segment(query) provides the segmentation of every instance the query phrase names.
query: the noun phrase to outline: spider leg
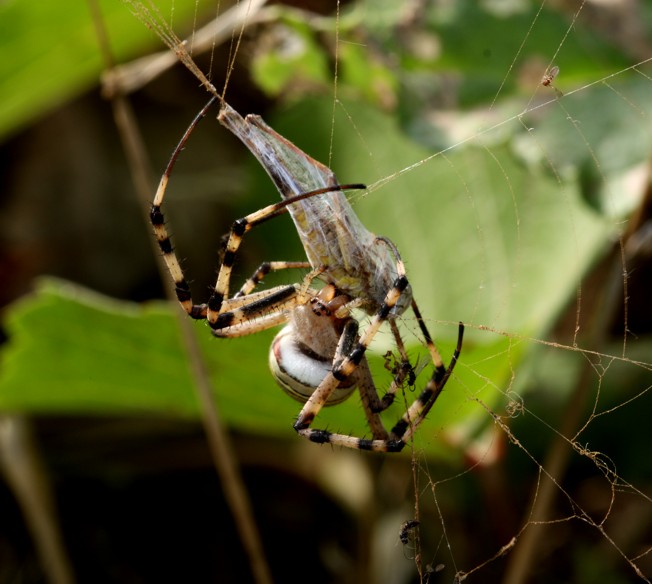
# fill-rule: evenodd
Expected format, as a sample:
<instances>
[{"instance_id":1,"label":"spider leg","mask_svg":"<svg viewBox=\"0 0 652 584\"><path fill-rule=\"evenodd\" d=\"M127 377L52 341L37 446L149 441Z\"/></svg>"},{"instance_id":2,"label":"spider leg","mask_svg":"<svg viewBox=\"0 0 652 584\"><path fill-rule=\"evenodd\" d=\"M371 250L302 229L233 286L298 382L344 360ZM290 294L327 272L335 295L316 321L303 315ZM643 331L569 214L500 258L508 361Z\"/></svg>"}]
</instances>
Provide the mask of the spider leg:
<instances>
[{"instance_id":1,"label":"spider leg","mask_svg":"<svg viewBox=\"0 0 652 584\"><path fill-rule=\"evenodd\" d=\"M364 185L359 184L330 186L290 197L278 203L266 207L234 222L226 244L215 287L207 303L195 304L192 298L191 291L173 247L166 225L162 207L170 176L178 158L193 131L217 100L214 96L194 118L174 150L158 186L150 211L150 218L156 239L173 282L177 298L184 311L193 319L208 319L213 332L240 325L244 319L254 317L279 308L296 292L297 288L289 286L282 290L278 290L265 299L256 300L250 310L245 305L236 310L222 310L223 303L227 300L232 270L236 255L244 234L254 226L288 211L288 206L298 201L319 195L350 188L357 189L365 189ZM283 269L295 267L311 267L308 262L270 262L262 265L241 289L239 295L248 295L270 270ZM261 330L254 326L252 330Z\"/></svg>"},{"instance_id":2,"label":"spider leg","mask_svg":"<svg viewBox=\"0 0 652 584\"><path fill-rule=\"evenodd\" d=\"M233 224L224 248L222 260L214 289L207 303L207 316L210 326L214 327L220 315L222 303L228 298L231 276L237 253L245 234L254 227L283 213L287 212L288 206L301 200L331 192L335 192L350 188L359 189L365 189L364 185L358 184L350 185L335 185L300 194L267 206L240 219L236 220ZM248 288L251 284L244 284Z\"/></svg>"},{"instance_id":3,"label":"spider leg","mask_svg":"<svg viewBox=\"0 0 652 584\"><path fill-rule=\"evenodd\" d=\"M311 421L308 417L304 417L304 427L298 427L299 421L295 424L295 428L299 434L313 442L323 443L363 450L382 452L400 452L411 438L418 427L425 418L443 389L451 374L458 360L462 347L464 327L460 322L457 345L449 365L442 374L437 368L423 391L391 431L388 438L378 438L368 411L365 406L365 411L375 438L370 440L342 434L333 433L326 430L313 429L309 427ZM333 375L329 375L315 392L321 391L325 392L337 386L337 381ZM306 408L300 414L300 419Z\"/></svg>"},{"instance_id":4,"label":"spider leg","mask_svg":"<svg viewBox=\"0 0 652 584\"><path fill-rule=\"evenodd\" d=\"M193 304L190 289L175 253L165 225L164 217L161 208L172 170L179 156L192 132L205 115L218 98L212 97L193 120L173 152L163 175L159 183L150 211L150 218L158 244L169 272L174 283L176 296L183 309L191 318L198 319L206 318L207 310L207 304Z\"/></svg>"},{"instance_id":5,"label":"spider leg","mask_svg":"<svg viewBox=\"0 0 652 584\"><path fill-rule=\"evenodd\" d=\"M425 324L425 322L415 301L413 299L412 304L412 308L425 341L428 350L431 356L432 361L435 367L435 376L441 378L444 376L446 369L441 356L432 339L432 337ZM460 332L461 337L463 335L463 325Z\"/></svg>"},{"instance_id":6,"label":"spider leg","mask_svg":"<svg viewBox=\"0 0 652 584\"><path fill-rule=\"evenodd\" d=\"M263 262L256 270L250 278L246 281L238 292L233 296L236 298L243 296L250 295L257 285L266 277L268 273L285 269L308 269L312 267L309 262L299 262L277 261L271 262Z\"/></svg>"},{"instance_id":7,"label":"spider leg","mask_svg":"<svg viewBox=\"0 0 652 584\"><path fill-rule=\"evenodd\" d=\"M443 362L440 361L441 366L435 365L435 370L425 388L408 409L396 425L391 429L391 436L395 439L404 442L410 439L418 427L425 418L444 388L458 360L462 347L464 331L464 325L460 321L458 331L458 339L455 351L447 368L443 366ZM427 342L433 343L428 334ZM437 355L439 354L435 347Z\"/></svg>"},{"instance_id":8,"label":"spider leg","mask_svg":"<svg viewBox=\"0 0 652 584\"><path fill-rule=\"evenodd\" d=\"M150 218L159 247L163 255L163 258L174 284L174 288L177 299L184 311L193 319L205 319L207 314L207 304L194 304L192 298L190 288L174 251L172 243L166 228L163 214L157 200L162 200L164 193L157 192L157 196L150 212Z\"/></svg>"},{"instance_id":9,"label":"spider leg","mask_svg":"<svg viewBox=\"0 0 652 584\"><path fill-rule=\"evenodd\" d=\"M284 323L288 320L290 312L298 305L306 301L305 296L297 285L280 286L254 294L226 300L223 305L223 309L211 330L213 335L220 338L238 337L262 331Z\"/></svg>"},{"instance_id":10,"label":"spider leg","mask_svg":"<svg viewBox=\"0 0 652 584\"><path fill-rule=\"evenodd\" d=\"M378 413L384 409L378 395L366 358L363 358L351 376L351 380L358 389L368 424L374 438L378 440L387 440L389 436ZM334 367L350 353L358 341L358 323L350 317L345 325L333 359ZM333 382L327 379L328 387L337 387L338 383L334 386L330 386ZM326 402L329 396L325 396Z\"/></svg>"},{"instance_id":11,"label":"spider leg","mask_svg":"<svg viewBox=\"0 0 652 584\"><path fill-rule=\"evenodd\" d=\"M413 380L415 376L414 370L409 361L405 347L397 325L394 319L390 319L389 322L401 359L401 363L396 368L395 375L392 383L381 400L380 400L374 411L379 412L383 411L391 406L395 399L398 389L402 387L406 378Z\"/></svg>"},{"instance_id":12,"label":"spider leg","mask_svg":"<svg viewBox=\"0 0 652 584\"><path fill-rule=\"evenodd\" d=\"M360 387L362 393L363 387L370 386L373 390L362 394L363 406L370 409L367 413L379 413L390 407L394 401L396 392L401 387L407 377L414 377L414 372L407 355L404 344L397 327L395 320L390 318L388 321L392 330L401 358L401 363L394 372L395 376L391 384L382 399L378 397L378 394L374 383L364 383L364 378ZM337 310L335 314L341 318L349 314L352 309L363 305L362 299L356 299L349 302ZM369 372L369 380L372 376Z\"/></svg>"},{"instance_id":13,"label":"spider leg","mask_svg":"<svg viewBox=\"0 0 652 584\"><path fill-rule=\"evenodd\" d=\"M211 296L208 304L193 304L190 289L172 245L160 206L164 196L165 188L159 187L150 214L152 225L166 264L174 283L176 296L184 311L193 319L205 319L210 315L209 322L215 336L243 336L247 327L239 326L246 320L266 316L266 326L260 327L260 320L251 326L251 330L262 330L286 321L288 317L279 315L275 320L269 313L291 308L296 305L295 297L301 287L294 285L284 286L268 291L258 298L250 300L249 304L235 305L233 303L223 306L223 301L218 302L222 312L210 313L211 301L215 301L215 295ZM306 267L306 262L287 263L281 267L282 262L271 262L272 269L281 269L285 267ZM221 334L221 329L230 329L229 334ZM231 273L229 265L228 278ZM254 277L261 271L260 267ZM253 286L246 291L251 292ZM163 179L160 184L165 185ZM220 274L224 273L221 267ZM236 335L232 333L241 331Z\"/></svg>"},{"instance_id":14,"label":"spider leg","mask_svg":"<svg viewBox=\"0 0 652 584\"><path fill-rule=\"evenodd\" d=\"M368 422L374 436L371 440L340 434L333 433L326 430L314 429L309 427L313 419L326 403L331 394L341 382L331 371L324 379L304 406L294 427L298 434L316 443L329 443L335 445L364 450L385 451L392 451L391 445L388 440L388 435L378 414L372 412L367 403L367 397L371 394L375 394L375 389L366 360L364 358L355 372L351 374L359 385L361 396ZM334 362L345 360L347 351L358 342L358 326L356 321L352 319L345 325L334 358Z\"/></svg>"},{"instance_id":15,"label":"spider leg","mask_svg":"<svg viewBox=\"0 0 652 584\"><path fill-rule=\"evenodd\" d=\"M367 422L374 438L380 440L385 441L389 439L389 435L383 424L379 414L382 411L389 405L385 406L382 400L379 399L376 387L371 375L367 360L365 358L360 364L356 372L356 382L360 395Z\"/></svg>"},{"instance_id":16,"label":"spider leg","mask_svg":"<svg viewBox=\"0 0 652 584\"><path fill-rule=\"evenodd\" d=\"M213 335L219 337L231 337L242 336L267 329L287 321L291 310L300 305L305 304L312 298L316 296L317 292L310 289L311 282L323 272L325 268L321 267L313 270L304 277L302 283L277 287L244 296L238 296L225 300L222 306L223 311L219 314L214 323L209 322Z\"/></svg>"},{"instance_id":17,"label":"spider leg","mask_svg":"<svg viewBox=\"0 0 652 584\"><path fill-rule=\"evenodd\" d=\"M390 319L389 323L395 336L396 341L402 361L394 370L394 378L382 398L379 397L376 387L371 378L366 359L362 361L358 369L364 368L368 373L357 373L360 380L359 384L362 401L370 426L372 426L372 417L379 419L378 414L386 410L393 404L398 389L402 387L406 378L414 375L414 371L408 359L406 351L396 325L395 321ZM374 437L379 437L374 431ZM385 430L385 438L387 438L386 432Z\"/></svg>"},{"instance_id":18,"label":"spider leg","mask_svg":"<svg viewBox=\"0 0 652 584\"><path fill-rule=\"evenodd\" d=\"M402 260L396 252L398 276L365 332L357 341L357 322L354 331L344 331L334 358L332 370L307 401L294 424L295 430L304 437L316 443L325 443L359 449L386 452L397 452L402 450L418 426L423 421L443 389L457 362L462 347L464 327L460 322L457 346L449 365L445 367L440 354L436 347L414 300L412 306L435 367L434 373L419 396L392 429L388 438L366 439L309 428L337 385L357 373L364 361L366 367L365 352L382 324L386 321L392 322L391 311L409 285ZM364 408L375 437L380 431L373 420L373 405L369 386L363 384L361 391ZM399 372L393 381L391 399L408 372L407 368L404 373ZM402 358L407 359L403 343L396 341ZM394 322L392 328L394 334L400 336ZM363 372L360 379L367 381ZM376 393L375 400L381 402ZM391 242L382 239L392 246Z\"/></svg>"},{"instance_id":19,"label":"spider leg","mask_svg":"<svg viewBox=\"0 0 652 584\"><path fill-rule=\"evenodd\" d=\"M302 409L294 425L295 430L304 437L314 442L332 444L365 450L384 451L398 451L406 444L400 440L377 439L369 440L310 428L313 421L336 387L355 373L365 358L365 352L380 327L388 318L391 311L408 285L402 260L398 259L397 264L398 276L371 322L359 339L357 335L357 324L352 318L349 323L355 323L355 329L347 323L334 357L332 370L310 397ZM368 396L368 392L363 392L363 396Z\"/></svg>"}]
</instances>

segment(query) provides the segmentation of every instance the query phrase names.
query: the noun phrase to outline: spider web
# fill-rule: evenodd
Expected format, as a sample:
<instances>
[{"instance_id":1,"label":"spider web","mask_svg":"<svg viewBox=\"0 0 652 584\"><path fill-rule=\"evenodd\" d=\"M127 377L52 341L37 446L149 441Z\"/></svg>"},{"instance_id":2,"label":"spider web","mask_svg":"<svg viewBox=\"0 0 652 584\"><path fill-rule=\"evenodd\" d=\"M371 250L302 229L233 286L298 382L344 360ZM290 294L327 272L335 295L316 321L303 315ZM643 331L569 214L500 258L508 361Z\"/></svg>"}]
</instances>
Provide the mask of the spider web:
<instances>
[{"instance_id":1,"label":"spider web","mask_svg":"<svg viewBox=\"0 0 652 584\"><path fill-rule=\"evenodd\" d=\"M428 431L419 432L412 448L412 504L395 504L395 539L402 520L420 520L406 547L397 544L376 566L381 573L406 573L396 565L412 557L422 581L487 579L522 582L533 569L566 580L650 581L651 505L645 446L649 436L644 412L650 401L649 316L642 312L649 203L650 107L652 92L652 44L637 29L634 9L583 2L566 11L541 4L487 2L469 28L493 24L501 11L524 16L508 52L501 52L501 38L493 38L487 54L477 53L478 67L462 80L455 72L456 62L443 29L456 17L452 6L414 2L393 10L383 2L372 9L365 1L346 9L335 2L330 19L257 4L239 4L240 16L223 24L218 41L211 35L208 64L193 71L200 80L222 75L224 82L216 88L229 99L229 82L237 73L243 46L257 51L258 81L270 83L263 65L284 76L283 59L318 32L332 59L327 98L299 101L299 96L320 93L319 74L301 69L300 82L287 81L277 93L290 95L291 114L272 126L291 140L308 115L313 125L311 136L343 180L367 180L369 193L351 197L364 222L392 238L404 255L416 297L445 355L450 355L458 319L470 330L451 386L434 409ZM152 5L133 2L131 8L189 64L203 31L195 24L193 42L181 47L170 21ZM397 132L356 102L361 96L390 111L400 108L404 129L413 137L393 149L380 139L384 130L395 139ZM442 63L435 76L418 69L398 87L382 76L401 49L415 61ZM445 441L459 456L433 463L428 446L433 440ZM359 83L351 69L355 51L367 51L368 79ZM607 39L601 18L615 17L631 34ZM502 76L485 80L482 59L499 60ZM620 60L594 50L596 38L621 49ZM483 503L482 509L460 508L472 490ZM540 50L532 50L554 18L557 27ZM541 85L542 76L556 64L561 70L549 87ZM224 41L229 49L225 63L217 47ZM392 27L382 27L381 16L395 19ZM242 33L254 23L259 27L253 35ZM307 33L290 18L312 26ZM291 59L287 68L309 66ZM392 38L374 36L391 29ZM366 37L355 36L366 25Z\"/></svg>"}]
</instances>

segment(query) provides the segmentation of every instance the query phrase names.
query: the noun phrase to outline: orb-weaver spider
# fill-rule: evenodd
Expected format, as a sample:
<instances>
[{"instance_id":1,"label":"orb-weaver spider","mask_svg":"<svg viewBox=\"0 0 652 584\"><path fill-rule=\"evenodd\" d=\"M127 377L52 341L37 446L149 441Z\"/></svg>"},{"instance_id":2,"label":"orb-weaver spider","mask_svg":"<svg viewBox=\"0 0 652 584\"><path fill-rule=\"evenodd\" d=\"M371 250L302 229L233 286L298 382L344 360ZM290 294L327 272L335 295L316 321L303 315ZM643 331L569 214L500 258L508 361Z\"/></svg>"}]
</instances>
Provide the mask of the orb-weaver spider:
<instances>
[{"instance_id":1,"label":"orb-weaver spider","mask_svg":"<svg viewBox=\"0 0 652 584\"><path fill-rule=\"evenodd\" d=\"M342 191L348 188L365 188L361 185L339 185L332 171L303 152L268 126L257 116L242 117L223 101L218 120L240 139L259 160L275 184L283 199L234 222L224 246L216 284L206 304L195 304L166 230L161 208L172 169L191 132L217 98L213 97L192 122L173 154L160 183L152 205L150 216L156 237L174 284L178 301L191 318L207 320L213 334L218 337L235 337L251 334L284 323L288 323L273 341L269 358L272 371L277 381L290 395L304 403L294 425L295 431L309 440L365 450L396 452L402 449L430 410L449 378L460 354L464 328L460 322L457 346L447 368L434 344L416 304L398 251L389 239L375 236L362 225ZM305 249L308 262L264 262L233 297L229 296L232 270L243 236L255 226L285 212L290 213ZM388 433L378 415L393 402L397 390L412 370L395 320L410 307L414 313L434 366L434 371L425 387ZM362 438L311 428L313 421L323 406L339 403L351 394L356 387L359 391L372 438ZM372 378L365 354L374 336L386 321L390 326L402 363L385 395L380 399ZM312 269L299 283L256 292L256 287L270 271L295 268ZM360 309L372 316L371 321L361 333L352 309ZM320 290L312 287L317 278L325 284Z\"/></svg>"}]
</instances>

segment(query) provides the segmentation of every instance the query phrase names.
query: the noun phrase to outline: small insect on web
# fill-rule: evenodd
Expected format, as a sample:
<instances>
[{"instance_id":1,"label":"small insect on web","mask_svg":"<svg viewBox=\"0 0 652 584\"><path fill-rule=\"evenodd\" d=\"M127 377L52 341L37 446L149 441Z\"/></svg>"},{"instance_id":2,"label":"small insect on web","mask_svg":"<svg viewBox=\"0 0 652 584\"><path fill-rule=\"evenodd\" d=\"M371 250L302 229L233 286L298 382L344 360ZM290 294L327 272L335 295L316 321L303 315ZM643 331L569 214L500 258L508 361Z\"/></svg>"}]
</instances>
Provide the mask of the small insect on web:
<instances>
[{"instance_id":1,"label":"small insect on web","mask_svg":"<svg viewBox=\"0 0 652 584\"><path fill-rule=\"evenodd\" d=\"M258 116L242 117L222 99L213 97L191 124L173 154L159 185L150 214L156 237L174 283L177 300L192 319L206 319L213 335L219 337L235 337L248 335L282 324L287 324L273 341L269 356L270 367L277 382L287 393L304 404L293 427L302 436L316 443L326 443L365 450L396 452L402 450L426 416L449 379L461 351L464 327L459 324L457 345L449 364L445 366L414 300L399 252L389 239L372 235L360 221L342 191L346 189L363 189L364 184L340 185L332 171L307 155L264 123ZM194 128L218 99L222 102L218 120L243 142L264 167L284 200L263 208L235 221L225 241L216 283L207 303L194 305L189 287L172 247L161 208L173 166ZM285 212L291 215L309 261L289 262L264 262L233 296L229 296L233 266L244 235L254 227ZM413 373L396 321L408 308L412 308L435 369L425 387L388 433L379 414L392 404L398 390L407 378L411 383ZM349 397L357 387L372 438L363 438L312 428L312 424L322 407L339 403ZM366 358L366 351L383 323L388 323L401 360L406 366L396 367L393 381L382 398L378 394ZM269 272L288 269L311 269L299 283L258 291L257 287ZM373 318L362 332L351 312L355 309L363 310ZM317 279L324 285L319 289L312 286Z\"/></svg>"},{"instance_id":2,"label":"small insect on web","mask_svg":"<svg viewBox=\"0 0 652 584\"><path fill-rule=\"evenodd\" d=\"M406 520L401 526L399 533L399 539L403 545L407 545L409 541L410 533L414 530L420 525L420 521L416 520Z\"/></svg>"},{"instance_id":3,"label":"small insect on web","mask_svg":"<svg viewBox=\"0 0 652 584\"><path fill-rule=\"evenodd\" d=\"M552 83L558 75L560 71L559 66L553 66L545 72L541 80L541 85L545 87L550 87L554 90L558 97L562 97L563 93L552 84Z\"/></svg>"}]
</instances>

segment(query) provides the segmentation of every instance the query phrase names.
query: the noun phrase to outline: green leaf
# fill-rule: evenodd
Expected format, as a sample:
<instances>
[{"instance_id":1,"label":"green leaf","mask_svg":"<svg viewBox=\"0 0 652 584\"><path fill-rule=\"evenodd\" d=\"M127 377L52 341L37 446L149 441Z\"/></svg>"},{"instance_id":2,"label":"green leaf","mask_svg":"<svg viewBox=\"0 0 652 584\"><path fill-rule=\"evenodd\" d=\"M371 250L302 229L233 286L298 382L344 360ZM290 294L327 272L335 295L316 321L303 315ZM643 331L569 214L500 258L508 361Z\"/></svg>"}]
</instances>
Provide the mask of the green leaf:
<instances>
[{"instance_id":1,"label":"green leaf","mask_svg":"<svg viewBox=\"0 0 652 584\"><path fill-rule=\"evenodd\" d=\"M340 75L339 79L349 94L353 91L366 101L382 108L393 107L397 99L396 94L398 89L396 78L391 70L385 66L380 58L359 45L351 43L342 43L338 51Z\"/></svg>"},{"instance_id":2,"label":"green leaf","mask_svg":"<svg viewBox=\"0 0 652 584\"><path fill-rule=\"evenodd\" d=\"M257 53L251 63L251 74L261 89L271 96L276 96L284 92L292 93L294 87L304 90L313 87L325 88L330 86L331 79L325 52L317 43L314 32L306 23L293 19L286 19L271 28L259 43Z\"/></svg>"},{"instance_id":3,"label":"green leaf","mask_svg":"<svg viewBox=\"0 0 652 584\"><path fill-rule=\"evenodd\" d=\"M6 326L10 340L2 354L2 375L0 379L0 411L47 415L60 414L105 415L159 415L196 418L200 414L187 361L179 336L176 318L165 303L151 303L143 306L112 300L69 283L48 279L41 281L33 295L22 300L9 311ZM267 353L273 331L239 339L221 340L213 338L204 323L196 323L197 332L215 391L215 402L222 418L230 427L257 434L297 439L291 425L301 406L277 388L267 368ZM496 344L479 346L465 345L463 362L417 435L417 443L426 453L451 456L458 448L446 447L445 442L454 428L457 436L477 431L481 405L468 397L468 387L476 385L475 398L491 400L494 386L506 371L504 360L517 361L524 345L500 337ZM366 436L368 431L357 395L344 404L322 410L315 426ZM372 356L372 368L381 389L388 385L391 377L383 368L383 358ZM402 413L398 403L384 415L389 428ZM427 366L416 384L421 389L432 369ZM443 343L440 348L448 360L452 351L451 343Z\"/></svg>"},{"instance_id":4,"label":"green leaf","mask_svg":"<svg viewBox=\"0 0 652 584\"><path fill-rule=\"evenodd\" d=\"M15 0L0 3L0 137L15 132L39 117L97 85L101 74L106 66L102 57L88 2L72 2L64 4L55 2L35 3ZM100 0L100 6L113 53L117 62L133 58L147 49L162 45L154 33L148 30L132 13L126 3L109 0ZM156 2L162 15L169 18L173 4L175 28L182 29L184 22L190 23L203 8L192 3L168 1Z\"/></svg>"},{"instance_id":5,"label":"green leaf","mask_svg":"<svg viewBox=\"0 0 652 584\"><path fill-rule=\"evenodd\" d=\"M454 339L458 320L527 336L543 337L578 286L583 275L610 242L614 227L584 205L577 179L561 184L540 166L523 167L507 141L488 148L469 144L437 156L407 139L392 117L358 103L346 103L335 119L332 166L341 182L364 182L369 185L382 179L381 185L366 195L350 194L356 211L371 231L392 238L403 255L416 298L425 317L450 323L442 330L436 330L435 337ZM328 98L305 101L283 112L271 125L316 159L328 162L333 104ZM300 119L313 119L308 132L302 131ZM385 177L401 172L393 179L385 182ZM355 119L355 128L351 127L348 119ZM487 337L485 331L475 339ZM512 125L523 128L515 119Z\"/></svg>"},{"instance_id":6,"label":"green leaf","mask_svg":"<svg viewBox=\"0 0 652 584\"><path fill-rule=\"evenodd\" d=\"M0 407L6 411L30 411L40 413L124 413L161 412L186 416L197 412L190 378L172 316L162 303L142 307L114 301L73 285L54 280L43 280L35 293L17 303L9 313L7 321L9 343L4 352Z\"/></svg>"}]
</instances>

